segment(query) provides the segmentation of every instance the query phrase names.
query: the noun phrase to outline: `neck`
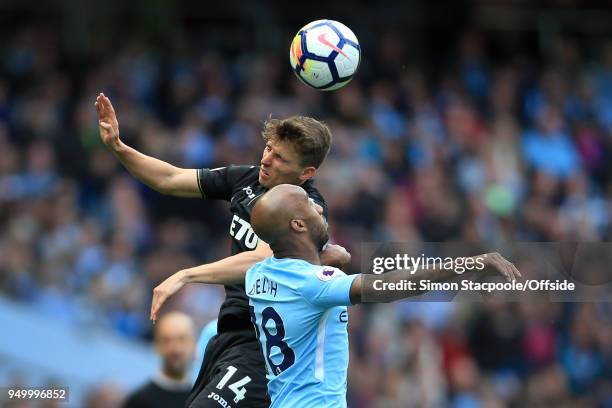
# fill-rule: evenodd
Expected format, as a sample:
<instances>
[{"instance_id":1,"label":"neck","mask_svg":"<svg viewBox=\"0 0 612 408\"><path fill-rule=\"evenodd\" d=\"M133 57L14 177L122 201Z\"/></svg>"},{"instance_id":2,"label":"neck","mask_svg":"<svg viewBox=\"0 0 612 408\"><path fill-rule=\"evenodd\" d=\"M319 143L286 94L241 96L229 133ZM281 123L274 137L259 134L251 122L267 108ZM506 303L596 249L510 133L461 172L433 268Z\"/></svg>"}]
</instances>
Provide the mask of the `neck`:
<instances>
[{"instance_id":1,"label":"neck","mask_svg":"<svg viewBox=\"0 0 612 408\"><path fill-rule=\"evenodd\" d=\"M321 264L319 253L313 245L300 242L295 242L290 245L283 243L272 248L275 257L280 259L283 258L302 259L312 264L319 265Z\"/></svg>"},{"instance_id":2,"label":"neck","mask_svg":"<svg viewBox=\"0 0 612 408\"><path fill-rule=\"evenodd\" d=\"M178 373L173 373L168 370L164 369L162 369L160 373L163 377L169 380L177 382L184 382L186 379L186 372Z\"/></svg>"},{"instance_id":3,"label":"neck","mask_svg":"<svg viewBox=\"0 0 612 408\"><path fill-rule=\"evenodd\" d=\"M158 372L158 373L152 380L160 387L167 390L182 391L187 390L191 388L191 383L188 378L186 374L177 375L170 373L167 370L163 369Z\"/></svg>"}]
</instances>

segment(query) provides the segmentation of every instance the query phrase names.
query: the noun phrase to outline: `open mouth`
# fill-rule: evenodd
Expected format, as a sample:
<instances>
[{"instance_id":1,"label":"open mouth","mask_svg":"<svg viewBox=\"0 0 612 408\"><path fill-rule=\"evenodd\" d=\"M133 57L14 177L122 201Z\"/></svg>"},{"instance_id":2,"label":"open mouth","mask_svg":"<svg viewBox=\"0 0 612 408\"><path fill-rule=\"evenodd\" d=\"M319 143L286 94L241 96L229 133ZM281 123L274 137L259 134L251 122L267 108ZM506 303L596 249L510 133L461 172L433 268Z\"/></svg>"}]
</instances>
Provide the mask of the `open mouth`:
<instances>
[{"instance_id":1,"label":"open mouth","mask_svg":"<svg viewBox=\"0 0 612 408\"><path fill-rule=\"evenodd\" d=\"M270 177L269 173L262 168L260 168L260 173L259 171L260 176L264 178L268 178Z\"/></svg>"}]
</instances>

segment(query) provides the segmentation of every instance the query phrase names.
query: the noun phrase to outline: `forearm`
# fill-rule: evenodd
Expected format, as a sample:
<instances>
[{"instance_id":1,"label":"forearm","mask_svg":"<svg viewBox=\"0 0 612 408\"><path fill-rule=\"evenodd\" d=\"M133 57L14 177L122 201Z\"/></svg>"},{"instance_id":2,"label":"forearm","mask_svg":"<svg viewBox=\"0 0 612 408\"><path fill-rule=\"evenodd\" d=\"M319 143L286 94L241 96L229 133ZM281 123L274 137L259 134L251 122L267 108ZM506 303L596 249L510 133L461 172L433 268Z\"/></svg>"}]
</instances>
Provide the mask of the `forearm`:
<instances>
[{"instance_id":1,"label":"forearm","mask_svg":"<svg viewBox=\"0 0 612 408\"><path fill-rule=\"evenodd\" d=\"M153 297L151 305L151 312L150 316L152 320L156 320L158 312L166 300L177 292L187 283L195 283L222 284L226 285L244 283L246 272L252 265L264 259L272 254L269 246L264 242L260 240L255 250L243 252L215 262L181 270L172 275L166 279L153 290Z\"/></svg>"},{"instance_id":2,"label":"forearm","mask_svg":"<svg viewBox=\"0 0 612 408\"><path fill-rule=\"evenodd\" d=\"M363 274L356 280L351 290L351 299L353 303L361 303L365 294L365 301L370 302L382 303L391 302L423 294L428 291L420 289L419 281L428 280L432 282L437 282L449 280L459 275L459 272L452 269L445 269L438 266L430 265L426 267L421 266L416 269L406 270L396 270L379 275L373 274ZM400 287L407 288L403 290L389 289Z\"/></svg>"},{"instance_id":3,"label":"forearm","mask_svg":"<svg viewBox=\"0 0 612 408\"><path fill-rule=\"evenodd\" d=\"M132 175L151 188L163 194L183 195L173 190L171 181L176 177L178 173L184 170L158 159L144 154L120 141L111 148L117 158ZM194 179L198 177L194 174Z\"/></svg>"},{"instance_id":4,"label":"forearm","mask_svg":"<svg viewBox=\"0 0 612 408\"><path fill-rule=\"evenodd\" d=\"M410 297L418 296L428 291L420 289L419 282L423 281L440 282L452 279L460 274L453 269L446 269L432 266L428 268L419 267L416 271L412 270L398 270L389 272L379 276L386 285L404 283L409 287L414 289L402 291L398 290L391 290L385 291L385 301L390 302Z\"/></svg>"},{"instance_id":5,"label":"forearm","mask_svg":"<svg viewBox=\"0 0 612 408\"><path fill-rule=\"evenodd\" d=\"M180 271L184 283L232 284L244 283L244 278L247 270L256 263L261 261L267 257L267 253L260 251L246 251L211 263L197 266Z\"/></svg>"}]
</instances>

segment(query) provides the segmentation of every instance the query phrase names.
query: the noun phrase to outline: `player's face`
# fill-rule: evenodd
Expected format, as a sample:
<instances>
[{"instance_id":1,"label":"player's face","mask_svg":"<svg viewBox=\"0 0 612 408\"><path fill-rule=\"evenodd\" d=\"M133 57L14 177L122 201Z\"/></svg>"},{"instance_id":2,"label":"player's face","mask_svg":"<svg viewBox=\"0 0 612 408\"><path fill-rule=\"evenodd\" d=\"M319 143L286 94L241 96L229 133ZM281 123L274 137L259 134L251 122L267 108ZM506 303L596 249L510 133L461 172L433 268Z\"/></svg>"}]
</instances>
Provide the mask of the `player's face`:
<instances>
[{"instance_id":1,"label":"player's face","mask_svg":"<svg viewBox=\"0 0 612 408\"><path fill-rule=\"evenodd\" d=\"M280 184L287 184L300 185L304 180L300 178L304 173L304 168L301 163L299 154L294 149L290 143L272 139L267 141L264 150L260 164L259 183L268 189Z\"/></svg>"}]
</instances>

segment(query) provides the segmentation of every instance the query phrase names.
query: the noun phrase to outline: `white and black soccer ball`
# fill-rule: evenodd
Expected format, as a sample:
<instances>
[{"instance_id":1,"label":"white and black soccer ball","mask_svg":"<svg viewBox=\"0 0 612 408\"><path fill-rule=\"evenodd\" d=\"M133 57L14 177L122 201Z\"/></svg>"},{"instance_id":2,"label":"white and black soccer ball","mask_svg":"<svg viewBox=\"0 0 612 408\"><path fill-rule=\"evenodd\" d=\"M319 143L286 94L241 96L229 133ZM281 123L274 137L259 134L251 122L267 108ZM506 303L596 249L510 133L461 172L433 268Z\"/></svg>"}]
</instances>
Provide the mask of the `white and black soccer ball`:
<instances>
[{"instance_id":1,"label":"white and black soccer ball","mask_svg":"<svg viewBox=\"0 0 612 408\"><path fill-rule=\"evenodd\" d=\"M293 71L302 82L318 90L332 90L339 89L350 81L359 67L361 56L360 46L357 38L353 32L342 23L332 20L318 20L308 24L298 31L292 42L290 50L290 61Z\"/></svg>"}]
</instances>

